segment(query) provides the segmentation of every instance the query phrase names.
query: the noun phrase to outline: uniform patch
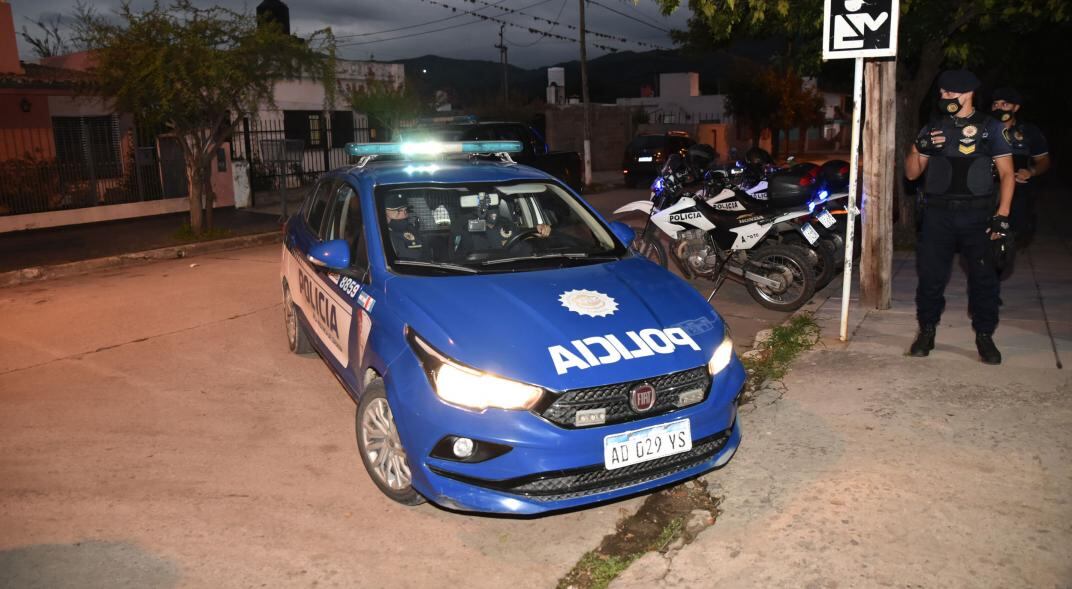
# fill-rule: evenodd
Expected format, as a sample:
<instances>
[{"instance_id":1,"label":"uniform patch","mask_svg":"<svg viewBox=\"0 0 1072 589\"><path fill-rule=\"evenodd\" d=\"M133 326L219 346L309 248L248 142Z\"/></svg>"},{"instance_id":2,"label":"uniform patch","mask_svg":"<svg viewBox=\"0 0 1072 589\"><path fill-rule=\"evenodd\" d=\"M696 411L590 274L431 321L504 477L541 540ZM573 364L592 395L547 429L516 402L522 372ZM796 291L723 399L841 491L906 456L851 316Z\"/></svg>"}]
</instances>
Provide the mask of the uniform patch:
<instances>
[{"instance_id":1,"label":"uniform patch","mask_svg":"<svg viewBox=\"0 0 1072 589\"><path fill-rule=\"evenodd\" d=\"M405 232L402 237L408 241L412 241L416 240L414 234L409 232Z\"/></svg>"},{"instance_id":2,"label":"uniform patch","mask_svg":"<svg viewBox=\"0 0 1072 589\"><path fill-rule=\"evenodd\" d=\"M969 125L964 127L962 131L963 136L970 138L975 136L978 132L978 128L973 125Z\"/></svg>"},{"instance_id":3,"label":"uniform patch","mask_svg":"<svg viewBox=\"0 0 1072 589\"><path fill-rule=\"evenodd\" d=\"M1018 141L1022 141L1024 138L1023 132L1017 131L1014 134L1014 138Z\"/></svg>"},{"instance_id":4,"label":"uniform patch","mask_svg":"<svg viewBox=\"0 0 1072 589\"><path fill-rule=\"evenodd\" d=\"M958 102L953 102L949 104L948 104L946 108L947 112L951 113L951 114L955 113L959 110L960 106Z\"/></svg>"},{"instance_id":5,"label":"uniform patch","mask_svg":"<svg viewBox=\"0 0 1072 589\"><path fill-rule=\"evenodd\" d=\"M972 144L973 145L965 145L961 144L963 145L958 145L958 150L963 154L968 155L974 153L976 149L976 145Z\"/></svg>"},{"instance_id":6,"label":"uniform patch","mask_svg":"<svg viewBox=\"0 0 1072 589\"><path fill-rule=\"evenodd\" d=\"M596 291L584 290L571 290L563 293L559 298L560 303L569 310L583 316L596 317L602 317L612 315L618 308L616 301L610 296Z\"/></svg>"}]
</instances>

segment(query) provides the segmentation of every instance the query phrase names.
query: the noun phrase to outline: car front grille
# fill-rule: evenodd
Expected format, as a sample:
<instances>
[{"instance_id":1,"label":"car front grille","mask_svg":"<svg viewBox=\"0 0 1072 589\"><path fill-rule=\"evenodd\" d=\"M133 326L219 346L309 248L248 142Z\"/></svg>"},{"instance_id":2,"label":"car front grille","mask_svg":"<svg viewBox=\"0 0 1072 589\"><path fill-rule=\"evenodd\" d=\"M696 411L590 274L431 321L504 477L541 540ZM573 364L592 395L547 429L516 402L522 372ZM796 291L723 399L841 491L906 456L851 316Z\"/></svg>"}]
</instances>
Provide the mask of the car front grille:
<instances>
[{"instance_id":1,"label":"car front grille","mask_svg":"<svg viewBox=\"0 0 1072 589\"><path fill-rule=\"evenodd\" d=\"M687 470L711 459L724 447L732 432L732 427L711 436L695 441L691 451L608 471L602 464L575 469L536 474L518 478L495 481L470 477L432 467L433 472L462 482L497 491L525 496L537 501L550 502L589 496L622 489L652 481Z\"/></svg>"},{"instance_id":2,"label":"car front grille","mask_svg":"<svg viewBox=\"0 0 1072 589\"><path fill-rule=\"evenodd\" d=\"M576 412L583 410L606 409L605 424L620 423L666 413L679 408L677 401L680 393L699 388L704 392L701 401L707 398L711 380L705 365L696 368L646 379L565 391L553 398L553 402L537 411L544 418L559 426L570 428L575 427ZM649 411L637 413L630 406L630 392L636 387L643 384L654 386L656 393L655 404Z\"/></svg>"}]
</instances>

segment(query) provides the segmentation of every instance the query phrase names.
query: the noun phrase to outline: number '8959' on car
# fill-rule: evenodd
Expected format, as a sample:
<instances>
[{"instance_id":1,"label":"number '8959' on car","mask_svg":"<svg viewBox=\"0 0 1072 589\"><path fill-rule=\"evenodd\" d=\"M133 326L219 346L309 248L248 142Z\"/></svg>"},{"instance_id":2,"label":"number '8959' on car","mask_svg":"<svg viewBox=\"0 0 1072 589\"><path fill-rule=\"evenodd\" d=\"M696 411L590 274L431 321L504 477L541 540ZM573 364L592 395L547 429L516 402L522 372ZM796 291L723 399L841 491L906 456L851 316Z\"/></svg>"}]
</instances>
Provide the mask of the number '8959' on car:
<instances>
[{"instance_id":1,"label":"number '8959' on car","mask_svg":"<svg viewBox=\"0 0 1072 589\"><path fill-rule=\"evenodd\" d=\"M329 173L316 184L301 209L286 225L281 277L288 342L295 353L317 352L357 403L356 428L359 453L372 480L386 496L408 505L428 500L452 509L527 514L564 509L638 493L706 472L729 461L741 441L735 405L745 377L721 318L690 285L628 249L633 232L621 223L608 224L569 188L542 172L510 161L515 142L471 142L464 144L350 144L359 165Z\"/></svg>"}]
</instances>

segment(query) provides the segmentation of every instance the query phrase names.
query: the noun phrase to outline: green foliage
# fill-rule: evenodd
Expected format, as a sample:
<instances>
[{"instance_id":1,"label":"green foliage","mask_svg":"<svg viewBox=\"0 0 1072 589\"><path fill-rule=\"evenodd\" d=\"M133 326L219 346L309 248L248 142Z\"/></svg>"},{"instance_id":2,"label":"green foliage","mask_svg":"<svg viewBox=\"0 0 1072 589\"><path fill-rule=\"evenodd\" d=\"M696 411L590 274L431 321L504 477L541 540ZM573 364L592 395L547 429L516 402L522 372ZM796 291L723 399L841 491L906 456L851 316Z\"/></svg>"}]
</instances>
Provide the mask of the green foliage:
<instances>
[{"instance_id":1,"label":"green foliage","mask_svg":"<svg viewBox=\"0 0 1072 589\"><path fill-rule=\"evenodd\" d=\"M738 119L749 123L755 137L764 128L779 130L814 126L823 123L823 98L816 90L804 88L803 81L794 71L779 71L772 67L748 68L741 66L733 71L725 86L727 112Z\"/></svg>"},{"instance_id":2,"label":"green foliage","mask_svg":"<svg viewBox=\"0 0 1072 589\"><path fill-rule=\"evenodd\" d=\"M418 117L423 109L421 101L412 89L413 85L408 83L400 84L382 80L368 79L363 86L350 92L347 99L354 111L365 113L372 123L388 131L393 138L401 128Z\"/></svg>"},{"instance_id":3,"label":"green foliage","mask_svg":"<svg viewBox=\"0 0 1072 589\"><path fill-rule=\"evenodd\" d=\"M970 64L983 43L1004 43L1000 36L979 34L997 30L1022 34L1032 31L1043 23L1068 21L1072 9L1066 0L1020 0L1012 2L996 0L957 0L940 2L933 0L900 0L901 13L898 48L900 60L915 61L930 42L937 42L952 64ZM786 56L805 72L816 72L821 60L820 40L823 16L823 0L688 0L687 5L693 14L685 31L675 31L673 37L676 42L693 48L712 48L732 38L765 37L779 36L787 39ZM657 0L665 15L680 7L683 0Z\"/></svg>"},{"instance_id":4,"label":"green foliage","mask_svg":"<svg viewBox=\"0 0 1072 589\"><path fill-rule=\"evenodd\" d=\"M755 391L764 381L781 379L788 370L791 364L799 355L815 346L820 340L820 328L811 315L802 313L791 317L789 321L772 329L771 338L759 349L760 353L756 357L742 360L747 374L746 391Z\"/></svg>"}]
</instances>

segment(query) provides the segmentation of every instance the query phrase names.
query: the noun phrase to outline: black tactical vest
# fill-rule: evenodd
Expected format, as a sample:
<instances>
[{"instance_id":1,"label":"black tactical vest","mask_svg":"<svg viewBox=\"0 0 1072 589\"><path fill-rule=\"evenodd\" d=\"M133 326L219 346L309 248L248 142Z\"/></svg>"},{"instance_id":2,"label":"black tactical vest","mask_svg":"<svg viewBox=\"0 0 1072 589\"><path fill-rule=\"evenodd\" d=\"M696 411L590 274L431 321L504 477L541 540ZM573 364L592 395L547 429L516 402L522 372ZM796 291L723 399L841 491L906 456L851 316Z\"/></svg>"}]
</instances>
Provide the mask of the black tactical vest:
<instances>
[{"instance_id":1,"label":"black tactical vest","mask_svg":"<svg viewBox=\"0 0 1072 589\"><path fill-rule=\"evenodd\" d=\"M994 192L993 164L991 153L991 142L1002 138L991 137L988 128L990 117L976 110L971 116L962 118L944 116L933 122L930 131L941 129L946 139L941 152L929 158L924 183L924 193L929 196L943 198L967 198L991 196Z\"/></svg>"}]
</instances>

